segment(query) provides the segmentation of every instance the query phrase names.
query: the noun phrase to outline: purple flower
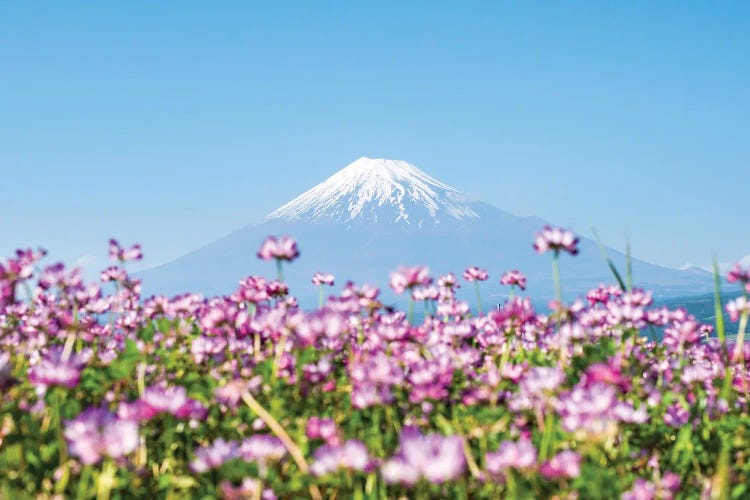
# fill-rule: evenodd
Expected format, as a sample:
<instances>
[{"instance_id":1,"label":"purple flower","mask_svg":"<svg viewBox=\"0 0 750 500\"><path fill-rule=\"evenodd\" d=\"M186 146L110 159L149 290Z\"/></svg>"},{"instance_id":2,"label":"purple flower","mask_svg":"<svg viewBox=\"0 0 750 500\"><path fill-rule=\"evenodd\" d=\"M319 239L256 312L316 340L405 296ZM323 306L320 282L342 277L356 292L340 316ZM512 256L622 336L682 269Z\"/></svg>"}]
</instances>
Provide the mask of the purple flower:
<instances>
[{"instance_id":1,"label":"purple flower","mask_svg":"<svg viewBox=\"0 0 750 500\"><path fill-rule=\"evenodd\" d=\"M223 500L245 500L255 498L261 498L262 484L258 479L250 478L244 478L240 485L234 486L230 481L222 481L219 486Z\"/></svg>"},{"instance_id":2,"label":"purple flower","mask_svg":"<svg viewBox=\"0 0 750 500\"><path fill-rule=\"evenodd\" d=\"M631 490L630 490L622 494L622 500L654 500L656 497L656 486L652 483L643 479L637 478Z\"/></svg>"},{"instance_id":3,"label":"purple flower","mask_svg":"<svg viewBox=\"0 0 750 500\"><path fill-rule=\"evenodd\" d=\"M282 442L274 436L263 434L256 434L242 441L239 448L239 456L244 460L250 462L255 461L263 464L269 461L278 461L286 455L287 451Z\"/></svg>"},{"instance_id":4,"label":"purple flower","mask_svg":"<svg viewBox=\"0 0 750 500\"><path fill-rule=\"evenodd\" d=\"M545 226L541 232L537 234L533 246L537 253L544 253L550 250L556 253L564 251L573 255L577 255L578 249L579 238L575 237L571 231L555 227Z\"/></svg>"},{"instance_id":5,"label":"purple flower","mask_svg":"<svg viewBox=\"0 0 750 500\"><path fill-rule=\"evenodd\" d=\"M663 418L664 422L671 427L677 428L683 426L689 421L690 415L690 411L679 402L675 402L667 408L667 410Z\"/></svg>"},{"instance_id":6,"label":"purple flower","mask_svg":"<svg viewBox=\"0 0 750 500\"><path fill-rule=\"evenodd\" d=\"M275 260L279 260L292 261L300 255L296 241L290 237L284 236L278 239L273 236L269 236L261 245L256 255L261 259L266 261Z\"/></svg>"},{"instance_id":7,"label":"purple flower","mask_svg":"<svg viewBox=\"0 0 750 500\"><path fill-rule=\"evenodd\" d=\"M466 465L461 436L444 436L437 434L422 435L418 429L414 427L407 426L402 429L400 436L400 447L399 452L381 466L381 473L385 481L389 483L397 483L409 486L414 485L422 478L432 483L441 483L452 480L463 474Z\"/></svg>"},{"instance_id":8,"label":"purple flower","mask_svg":"<svg viewBox=\"0 0 750 500\"><path fill-rule=\"evenodd\" d=\"M697 322L689 320L686 321L676 322L671 327L664 329L663 343L672 348L678 348L686 344L692 344L700 340L701 335L700 326Z\"/></svg>"},{"instance_id":9,"label":"purple flower","mask_svg":"<svg viewBox=\"0 0 750 500\"><path fill-rule=\"evenodd\" d=\"M320 476L335 472L340 469L346 469L356 471L365 471L372 462L365 444L357 440L347 440L343 445L337 446L325 445L318 448L314 454L314 460L310 467L312 474L316 476Z\"/></svg>"},{"instance_id":10,"label":"purple flower","mask_svg":"<svg viewBox=\"0 0 750 500\"><path fill-rule=\"evenodd\" d=\"M77 355L70 354L67 359L63 359L63 350L59 348L51 348L46 357L28 370L28 378L31 383L38 386L61 386L69 388L75 387L78 383L80 378L80 374L84 364Z\"/></svg>"},{"instance_id":11,"label":"purple flower","mask_svg":"<svg viewBox=\"0 0 750 500\"><path fill-rule=\"evenodd\" d=\"M743 314L750 314L750 303L745 296L741 296L727 303L726 310L730 317L731 321L735 322L739 320L740 316Z\"/></svg>"},{"instance_id":12,"label":"purple flower","mask_svg":"<svg viewBox=\"0 0 750 500\"><path fill-rule=\"evenodd\" d=\"M214 394L217 401L232 408L236 408L243 393L249 390L252 384L251 382L241 379L235 379L220 387L218 387L214 390Z\"/></svg>"},{"instance_id":13,"label":"purple flower","mask_svg":"<svg viewBox=\"0 0 750 500\"><path fill-rule=\"evenodd\" d=\"M322 439L331 445L338 444L337 428L335 422L330 418L321 418L314 416L308 420L306 427L306 436L310 439Z\"/></svg>"},{"instance_id":14,"label":"purple flower","mask_svg":"<svg viewBox=\"0 0 750 500\"><path fill-rule=\"evenodd\" d=\"M556 404L557 411L562 416L562 426L566 431L576 433L582 438L604 437L616 433L618 421L614 409L617 404L616 391L612 386L597 382L588 386L579 383L574 389L560 396Z\"/></svg>"},{"instance_id":15,"label":"purple flower","mask_svg":"<svg viewBox=\"0 0 750 500\"><path fill-rule=\"evenodd\" d=\"M526 391L533 394L539 395L553 391L565 381L565 375L559 368L553 367L534 367L528 373L521 383L521 387Z\"/></svg>"},{"instance_id":16,"label":"purple flower","mask_svg":"<svg viewBox=\"0 0 750 500\"><path fill-rule=\"evenodd\" d=\"M517 442L507 440L502 443L497 452L490 452L485 455L485 461L487 470L492 474L497 475L510 468L517 469L530 469L535 467L537 462L537 450L529 439L522 439Z\"/></svg>"},{"instance_id":17,"label":"purple flower","mask_svg":"<svg viewBox=\"0 0 750 500\"><path fill-rule=\"evenodd\" d=\"M135 260L141 260L143 256L140 244L136 244L129 248L122 248L116 239L109 239L109 254L110 260L123 262Z\"/></svg>"},{"instance_id":18,"label":"purple flower","mask_svg":"<svg viewBox=\"0 0 750 500\"><path fill-rule=\"evenodd\" d=\"M65 422L64 433L71 454L78 457L83 464L89 465L97 463L105 456L120 458L135 450L138 445L138 426L136 422L118 419L115 415L102 408L89 408L73 419Z\"/></svg>"},{"instance_id":19,"label":"purple flower","mask_svg":"<svg viewBox=\"0 0 750 500\"><path fill-rule=\"evenodd\" d=\"M334 286L334 276L331 274L316 272L312 279L312 283L319 286L323 285Z\"/></svg>"},{"instance_id":20,"label":"purple flower","mask_svg":"<svg viewBox=\"0 0 750 500\"><path fill-rule=\"evenodd\" d=\"M567 478L571 479L579 476L581 472L582 457L574 451L566 450L556 455L551 459L542 463L540 470L541 475L547 479L552 480L562 478Z\"/></svg>"},{"instance_id":21,"label":"purple flower","mask_svg":"<svg viewBox=\"0 0 750 500\"><path fill-rule=\"evenodd\" d=\"M146 388L140 399L140 403L143 404L141 416L149 419L158 414L165 413L169 413L180 419L198 418L202 418L206 415L207 410L202 403L187 397L187 393L185 388L181 386L168 387L162 386L154 386Z\"/></svg>"},{"instance_id":22,"label":"purple flower","mask_svg":"<svg viewBox=\"0 0 750 500\"><path fill-rule=\"evenodd\" d=\"M488 275L487 271L475 266L473 266L466 269L463 274L464 279L470 282L481 281L485 281L488 279Z\"/></svg>"},{"instance_id":23,"label":"purple flower","mask_svg":"<svg viewBox=\"0 0 750 500\"><path fill-rule=\"evenodd\" d=\"M391 273L389 285L398 295L407 290L420 286L427 286L433 282L429 275L429 268L422 266L414 267L401 267L396 271Z\"/></svg>"},{"instance_id":24,"label":"purple flower","mask_svg":"<svg viewBox=\"0 0 750 500\"><path fill-rule=\"evenodd\" d=\"M227 442L222 438L218 438L211 444L207 446L203 446L195 450L195 458L190 464L191 471L198 473L203 473L219 467L226 462L236 458L238 454L238 446L236 442Z\"/></svg>"},{"instance_id":25,"label":"purple flower","mask_svg":"<svg viewBox=\"0 0 750 500\"><path fill-rule=\"evenodd\" d=\"M728 271L727 278L728 283L737 283L746 284L750 283L750 268L744 268L741 263L737 263Z\"/></svg>"},{"instance_id":26,"label":"purple flower","mask_svg":"<svg viewBox=\"0 0 750 500\"><path fill-rule=\"evenodd\" d=\"M521 290L525 290L527 279L520 271L516 270L512 270L503 274L500 280L500 285L518 286Z\"/></svg>"}]
</instances>

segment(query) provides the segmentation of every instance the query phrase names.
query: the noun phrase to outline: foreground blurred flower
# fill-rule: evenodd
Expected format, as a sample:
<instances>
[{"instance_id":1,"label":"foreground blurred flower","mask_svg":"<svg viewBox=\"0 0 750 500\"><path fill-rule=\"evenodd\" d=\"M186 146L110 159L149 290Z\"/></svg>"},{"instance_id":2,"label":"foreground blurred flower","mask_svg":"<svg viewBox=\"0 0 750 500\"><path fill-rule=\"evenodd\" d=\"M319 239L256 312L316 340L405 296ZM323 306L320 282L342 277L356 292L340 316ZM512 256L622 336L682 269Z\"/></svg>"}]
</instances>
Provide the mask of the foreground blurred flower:
<instances>
[{"instance_id":1,"label":"foreground blurred flower","mask_svg":"<svg viewBox=\"0 0 750 500\"><path fill-rule=\"evenodd\" d=\"M582 457L578 453L568 450L556 455L551 459L543 463L540 467L540 472L546 479L575 478L579 476L581 472Z\"/></svg>"},{"instance_id":2,"label":"foreground blurred flower","mask_svg":"<svg viewBox=\"0 0 750 500\"><path fill-rule=\"evenodd\" d=\"M228 442L220 437L211 444L207 446L203 446L195 450L195 458L190 464L190 469L196 473L203 473L219 467L224 463L237 457L238 445L234 442Z\"/></svg>"},{"instance_id":3,"label":"foreground blurred flower","mask_svg":"<svg viewBox=\"0 0 750 500\"><path fill-rule=\"evenodd\" d=\"M498 475L508 469L529 469L536 466L537 458L537 450L529 439L522 439L517 442L509 441L504 441L500 446L497 452L490 452L485 455L485 460L487 471L494 475Z\"/></svg>"},{"instance_id":4,"label":"foreground blurred flower","mask_svg":"<svg viewBox=\"0 0 750 500\"><path fill-rule=\"evenodd\" d=\"M69 355L65 360L63 354L63 349L59 348L53 348L48 352L47 356L38 363L30 368L28 372L29 381L33 384L39 386L61 386L69 388L75 387L79 382L81 371L85 363L76 355Z\"/></svg>"},{"instance_id":5,"label":"foreground blurred flower","mask_svg":"<svg viewBox=\"0 0 750 500\"><path fill-rule=\"evenodd\" d=\"M314 454L314 460L310 468L313 475L320 476L335 472L340 469L346 469L356 471L364 471L368 466L371 460L367 448L361 441L355 440L348 440L343 445L337 446L325 445L318 448Z\"/></svg>"},{"instance_id":6,"label":"foreground blurred flower","mask_svg":"<svg viewBox=\"0 0 750 500\"><path fill-rule=\"evenodd\" d=\"M143 394L140 399L136 401L136 405L140 406L140 411L139 415L141 419L147 420L159 414L167 413L181 419L196 418L203 418L207 412L206 408L198 401L187 397L187 392L185 388L181 386L168 387L164 386L152 386L145 389Z\"/></svg>"},{"instance_id":7,"label":"foreground blurred flower","mask_svg":"<svg viewBox=\"0 0 750 500\"><path fill-rule=\"evenodd\" d=\"M339 440L337 434L337 428L335 422L330 418L321 418L314 416L308 420L306 427L306 436L309 439L321 439L325 441L330 445L338 444Z\"/></svg>"},{"instance_id":8,"label":"foreground blurred flower","mask_svg":"<svg viewBox=\"0 0 750 500\"><path fill-rule=\"evenodd\" d=\"M736 263L727 273L727 281L730 283L736 283L745 284L750 283L750 268L743 267L740 263Z\"/></svg>"},{"instance_id":9,"label":"foreground blurred flower","mask_svg":"<svg viewBox=\"0 0 750 500\"><path fill-rule=\"evenodd\" d=\"M278 461L286 455L287 450L281 440L274 436L265 434L256 434L244 440L240 445L238 452L239 456L244 460L250 462L254 461L264 465L270 461Z\"/></svg>"},{"instance_id":10,"label":"foreground blurred flower","mask_svg":"<svg viewBox=\"0 0 750 500\"><path fill-rule=\"evenodd\" d=\"M417 428L407 426L402 429L400 436L400 447L399 452L381 466L381 473L385 481L389 483L397 483L409 486L414 485L422 478L432 483L442 483L456 478L463 474L466 466L462 439L458 436L444 436L437 434L422 435Z\"/></svg>"},{"instance_id":11,"label":"foreground blurred flower","mask_svg":"<svg viewBox=\"0 0 750 500\"><path fill-rule=\"evenodd\" d=\"M739 320L740 316L743 314L750 314L750 303L746 297L741 296L727 303L726 310L730 317L731 321L735 322Z\"/></svg>"},{"instance_id":12,"label":"foreground blurred flower","mask_svg":"<svg viewBox=\"0 0 750 500\"><path fill-rule=\"evenodd\" d=\"M252 478L244 478L240 484L236 486L228 481L222 481L219 486L223 500L244 500L258 498L268 499L269 498L275 498L275 495L270 497L262 493L262 484L259 480Z\"/></svg>"},{"instance_id":13,"label":"foreground blurred flower","mask_svg":"<svg viewBox=\"0 0 750 500\"><path fill-rule=\"evenodd\" d=\"M533 245L534 249L539 253L543 253L550 250L557 253L564 251L573 255L577 255L578 249L579 238L575 237L571 231L555 227L545 226L541 232L537 234L536 238Z\"/></svg>"},{"instance_id":14,"label":"foreground blurred flower","mask_svg":"<svg viewBox=\"0 0 750 500\"><path fill-rule=\"evenodd\" d=\"M132 421L119 419L113 414L102 408L89 408L73 419L65 422L64 435L68 443L70 453L80 459L83 464L89 465L97 463L105 456L119 458L135 450L138 445L138 424Z\"/></svg>"}]
</instances>

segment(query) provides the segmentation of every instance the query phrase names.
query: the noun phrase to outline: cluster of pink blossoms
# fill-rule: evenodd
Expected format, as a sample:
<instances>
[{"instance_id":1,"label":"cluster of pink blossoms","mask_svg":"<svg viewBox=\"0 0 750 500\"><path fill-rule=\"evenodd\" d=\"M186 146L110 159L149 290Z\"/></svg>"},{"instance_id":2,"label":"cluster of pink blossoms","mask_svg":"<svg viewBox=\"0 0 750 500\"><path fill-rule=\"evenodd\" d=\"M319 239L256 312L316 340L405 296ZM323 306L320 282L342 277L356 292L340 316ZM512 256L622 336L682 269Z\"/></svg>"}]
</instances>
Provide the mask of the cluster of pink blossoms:
<instances>
[{"instance_id":1,"label":"cluster of pink blossoms","mask_svg":"<svg viewBox=\"0 0 750 500\"><path fill-rule=\"evenodd\" d=\"M725 304L738 336L727 342L682 309L655 307L650 292L601 285L571 303L556 302L550 311L537 310L528 298L516 295L488 314L475 314L457 294L459 280L452 272L433 279L426 267L401 268L390 276L390 288L425 304L425 319L416 324L403 312L385 307L378 287L346 282L315 310L302 309L283 280L248 275L229 296L141 297L141 282L128 274L123 264L142 257L140 246L123 247L113 240L109 253L116 263L102 272L97 283L85 283L80 272L57 263L38 268L43 252L22 251L0 265L0 377L3 403L14 421L41 431L24 433L6 420L0 430L0 445L23 441L28 454L43 448L50 472L16 466L41 488L57 476L85 482L80 472L115 465L122 495L126 484L137 494L148 494L166 483L194 496L292 497L304 494L351 496L366 488L386 495L505 496L527 492L574 496L611 469L602 467L603 456L618 472L611 494L625 498L664 498L719 493L724 483L737 487L747 476L741 465L733 465L723 480L717 473L719 429L747 416L750 350L742 338L750 310L744 294ZM577 253L578 239L562 229L545 228L535 241L537 251ZM270 238L257 251L260 258L288 263L300 255L295 240ZM526 276L515 270L502 274L501 283L524 291ZM726 277L744 289L750 272L738 265ZM462 276L475 284L488 278L488 271L470 266ZM312 284L333 287L333 276L317 272ZM62 445L68 456L63 463L47 452ZM679 466L687 449L696 450L686 469ZM729 438L729 457L744 456ZM3 459L10 464L15 454L0 446ZM58 431L65 441L49 449ZM660 341L645 337L659 331Z\"/></svg>"}]
</instances>

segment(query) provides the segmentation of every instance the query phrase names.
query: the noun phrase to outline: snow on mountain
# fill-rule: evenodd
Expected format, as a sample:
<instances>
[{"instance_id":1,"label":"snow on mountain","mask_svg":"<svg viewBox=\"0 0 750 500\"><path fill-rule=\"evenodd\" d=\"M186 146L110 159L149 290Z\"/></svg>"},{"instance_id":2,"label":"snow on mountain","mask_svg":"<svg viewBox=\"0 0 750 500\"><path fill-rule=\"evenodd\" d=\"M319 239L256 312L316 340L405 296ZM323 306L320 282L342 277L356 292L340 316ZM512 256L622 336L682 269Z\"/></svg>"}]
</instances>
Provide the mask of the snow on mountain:
<instances>
[{"instance_id":1,"label":"snow on mountain","mask_svg":"<svg viewBox=\"0 0 750 500\"><path fill-rule=\"evenodd\" d=\"M472 209L464 195L455 189L437 180L405 161L382 159L373 159L362 157L303 194L266 216L264 222L275 220L294 221L318 221L382 223L409 225L421 227L425 224L439 224L447 220L477 219L479 215Z\"/></svg>"}]
</instances>

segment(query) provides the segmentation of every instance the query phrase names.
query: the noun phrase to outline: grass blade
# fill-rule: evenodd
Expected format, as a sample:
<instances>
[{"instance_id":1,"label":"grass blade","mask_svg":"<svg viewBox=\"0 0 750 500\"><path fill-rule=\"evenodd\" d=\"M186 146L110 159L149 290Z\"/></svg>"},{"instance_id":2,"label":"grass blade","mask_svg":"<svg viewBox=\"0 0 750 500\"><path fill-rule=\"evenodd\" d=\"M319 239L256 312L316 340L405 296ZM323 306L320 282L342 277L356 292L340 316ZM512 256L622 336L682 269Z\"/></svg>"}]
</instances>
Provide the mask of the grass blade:
<instances>
[{"instance_id":1,"label":"grass blade","mask_svg":"<svg viewBox=\"0 0 750 500\"><path fill-rule=\"evenodd\" d=\"M626 281L628 293L632 291L633 281L631 248L629 238L626 233Z\"/></svg>"},{"instance_id":2,"label":"grass blade","mask_svg":"<svg viewBox=\"0 0 750 500\"><path fill-rule=\"evenodd\" d=\"M716 257L714 256L713 260L714 290L715 327L717 335L723 346L726 340L725 335L725 329L721 293L721 278Z\"/></svg>"},{"instance_id":3,"label":"grass blade","mask_svg":"<svg viewBox=\"0 0 750 500\"><path fill-rule=\"evenodd\" d=\"M627 291L628 289L625 284L613 261L609 257L605 247L603 245L595 228L592 227L591 229L594 236L596 240L603 257L607 263L609 268L613 274L620 287L623 291Z\"/></svg>"}]
</instances>

